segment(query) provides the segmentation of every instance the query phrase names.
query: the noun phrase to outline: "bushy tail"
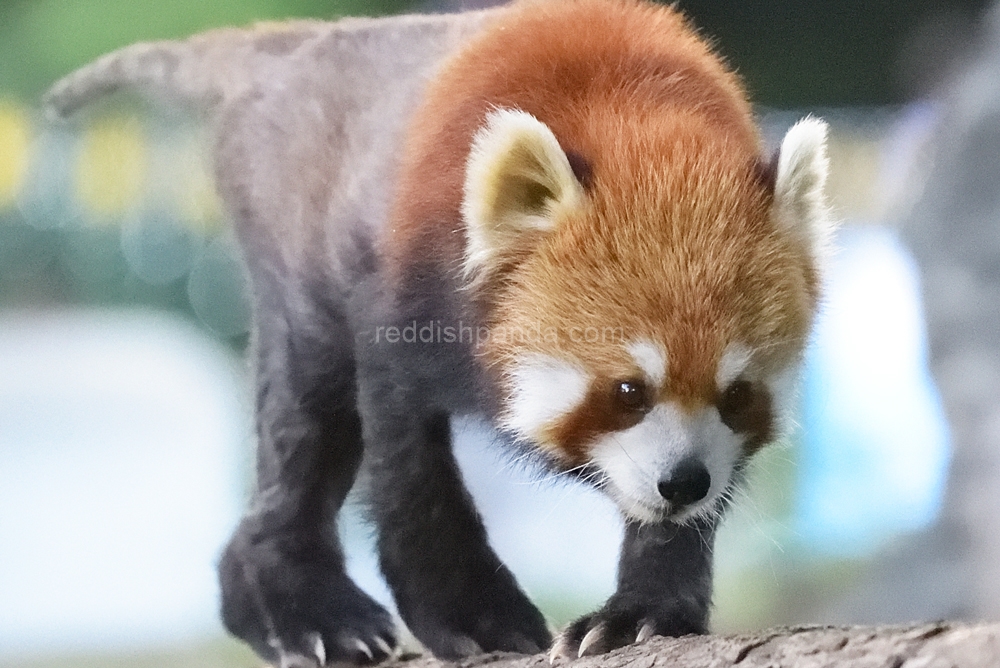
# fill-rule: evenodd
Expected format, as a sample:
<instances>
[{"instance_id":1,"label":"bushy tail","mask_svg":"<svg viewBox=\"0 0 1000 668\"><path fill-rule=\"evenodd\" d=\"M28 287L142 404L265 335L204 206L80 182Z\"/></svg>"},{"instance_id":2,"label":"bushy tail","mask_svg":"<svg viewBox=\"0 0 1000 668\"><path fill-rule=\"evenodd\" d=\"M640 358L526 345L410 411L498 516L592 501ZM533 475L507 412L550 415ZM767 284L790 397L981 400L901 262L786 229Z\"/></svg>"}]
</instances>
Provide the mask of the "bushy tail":
<instances>
[{"instance_id":1,"label":"bushy tail","mask_svg":"<svg viewBox=\"0 0 1000 668\"><path fill-rule=\"evenodd\" d=\"M228 28L210 31L183 41L165 41L134 44L108 54L61 79L48 92L43 101L48 114L55 118L65 118L92 101L121 89L130 89L146 95L205 108L231 97L249 84L257 60L268 55L266 45L277 40L300 42L316 34L321 24L304 21L279 24L264 24L245 30Z\"/></svg>"},{"instance_id":2,"label":"bushy tail","mask_svg":"<svg viewBox=\"0 0 1000 668\"><path fill-rule=\"evenodd\" d=\"M259 24L247 29L222 28L196 35L186 40L139 43L108 54L61 79L47 93L44 102L48 115L56 119L65 118L92 101L121 89L130 89L142 94L206 110L233 99L290 68L308 68L317 60L330 60L330 54L309 54L310 45L322 45L328 37L336 37L327 46L326 51L363 53L368 61L397 58L402 65L435 61L480 29L483 23L500 10L493 9L452 15L402 16L379 18L347 18L332 22L306 20Z\"/></svg>"}]
</instances>

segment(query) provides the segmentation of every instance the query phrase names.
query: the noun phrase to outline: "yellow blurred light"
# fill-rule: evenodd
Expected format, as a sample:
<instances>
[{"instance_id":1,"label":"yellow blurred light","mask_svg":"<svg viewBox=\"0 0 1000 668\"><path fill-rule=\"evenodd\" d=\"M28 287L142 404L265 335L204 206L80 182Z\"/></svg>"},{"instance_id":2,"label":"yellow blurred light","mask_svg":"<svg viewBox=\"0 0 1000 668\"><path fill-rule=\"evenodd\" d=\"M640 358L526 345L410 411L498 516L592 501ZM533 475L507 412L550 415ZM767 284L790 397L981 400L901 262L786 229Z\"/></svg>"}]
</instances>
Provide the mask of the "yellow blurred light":
<instances>
[{"instance_id":1,"label":"yellow blurred light","mask_svg":"<svg viewBox=\"0 0 1000 668\"><path fill-rule=\"evenodd\" d=\"M205 234L213 232L219 225L223 217L223 205L216 191L214 181L208 169L200 141L200 137L196 135L190 138L176 157L178 164L183 165L178 186L178 198L179 212L182 218L191 227Z\"/></svg>"},{"instance_id":2,"label":"yellow blurred light","mask_svg":"<svg viewBox=\"0 0 1000 668\"><path fill-rule=\"evenodd\" d=\"M28 169L31 134L31 126L27 112L23 107L12 102L0 101L0 209L9 207L13 204L24 183Z\"/></svg>"},{"instance_id":3,"label":"yellow blurred light","mask_svg":"<svg viewBox=\"0 0 1000 668\"><path fill-rule=\"evenodd\" d=\"M87 128L82 137L76 164L75 177L76 195L79 201L92 216L99 220L112 220L136 206L143 194L148 167L147 142L140 120L133 116L109 116L98 119Z\"/></svg>"}]
</instances>

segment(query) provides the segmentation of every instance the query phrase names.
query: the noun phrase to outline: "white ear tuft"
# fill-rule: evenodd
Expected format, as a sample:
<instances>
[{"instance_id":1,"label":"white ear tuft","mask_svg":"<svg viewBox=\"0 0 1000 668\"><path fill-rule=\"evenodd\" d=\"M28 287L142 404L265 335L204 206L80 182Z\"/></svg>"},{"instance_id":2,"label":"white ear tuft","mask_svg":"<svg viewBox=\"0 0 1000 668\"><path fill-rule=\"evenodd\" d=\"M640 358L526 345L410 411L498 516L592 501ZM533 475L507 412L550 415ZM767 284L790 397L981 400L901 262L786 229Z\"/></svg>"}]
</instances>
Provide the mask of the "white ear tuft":
<instances>
[{"instance_id":1,"label":"white ear tuft","mask_svg":"<svg viewBox=\"0 0 1000 668\"><path fill-rule=\"evenodd\" d=\"M822 260L827 253L826 249L832 229L832 220L825 200L824 189L829 168L826 147L828 127L824 121L813 117L806 117L795 124L786 134L780 146L775 185L775 204L778 221L805 243L816 260Z\"/></svg>"},{"instance_id":2,"label":"white ear tuft","mask_svg":"<svg viewBox=\"0 0 1000 668\"><path fill-rule=\"evenodd\" d=\"M515 246L525 233L553 229L562 213L578 206L582 198L582 189L574 174L566 156L550 129L530 114L518 110L498 109L489 114L484 125L475 136L467 164L462 211L467 237L464 271L467 277L488 266L503 252Z\"/></svg>"}]
</instances>

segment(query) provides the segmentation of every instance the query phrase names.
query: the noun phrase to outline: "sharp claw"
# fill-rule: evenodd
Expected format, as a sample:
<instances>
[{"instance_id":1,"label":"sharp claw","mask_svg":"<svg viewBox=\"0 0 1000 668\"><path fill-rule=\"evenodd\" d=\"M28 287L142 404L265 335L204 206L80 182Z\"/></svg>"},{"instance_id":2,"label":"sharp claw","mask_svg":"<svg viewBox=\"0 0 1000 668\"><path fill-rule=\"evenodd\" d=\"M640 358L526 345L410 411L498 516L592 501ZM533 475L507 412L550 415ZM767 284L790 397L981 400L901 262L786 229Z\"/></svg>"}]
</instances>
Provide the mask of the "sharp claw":
<instances>
[{"instance_id":1,"label":"sharp claw","mask_svg":"<svg viewBox=\"0 0 1000 668\"><path fill-rule=\"evenodd\" d=\"M642 626L637 635L635 642L640 643L644 642L656 634L653 627L653 625L647 622Z\"/></svg>"},{"instance_id":2,"label":"sharp claw","mask_svg":"<svg viewBox=\"0 0 1000 668\"><path fill-rule=\"evenodd\" d=\"M374 657L372 652L368 645L361 640L357 638L352 638L351 643L356 649L362 653L367 657L369 661L373 661Z\"/></svg>"},{"instance_id":3,"label":"sharp claw","mask_svg":"<svg viewBox=\"0 0 1000 668\"><path fill-rule=\"evenodd\" d=\"M388 644L382 637L376 636L374 639L374 643L383 653L389 657L394 657L395 653L395 649Z\"/></svg>"},{"instance_id":4,"label":"sharp claw","mask_svg":"<svg viewBox=\"0 0 1000 668\"><path fill-rule=\"evenodd\" d=\"M554 664L558 659L571 656L570 647L565 635L561 633L556 639L549 653L549 663Z\"/></svg>"},{"instance_id":5,"label":"sharp claw","mask_svg":"<svg viewBox=\"0 0 1000 668\"><path fill-rule=\"evenodd\" d=\"M320 666L325 666L326 662L326 654L325 645L321 636L318 632L309 634L312 640L314 654L318 660Z\"/></svg>"},{"instance_id":6,"label":"sharp claw","mask_svg":"<svg viewBox=\"0 0 1000 668\"><path fill-rule=\"evenodd\" d=\"M577 656L582 657L586 655L588 649L602 640L605 629L605 625L601 623L591 629L581 640Z\"/></svg>"}]
</instances>

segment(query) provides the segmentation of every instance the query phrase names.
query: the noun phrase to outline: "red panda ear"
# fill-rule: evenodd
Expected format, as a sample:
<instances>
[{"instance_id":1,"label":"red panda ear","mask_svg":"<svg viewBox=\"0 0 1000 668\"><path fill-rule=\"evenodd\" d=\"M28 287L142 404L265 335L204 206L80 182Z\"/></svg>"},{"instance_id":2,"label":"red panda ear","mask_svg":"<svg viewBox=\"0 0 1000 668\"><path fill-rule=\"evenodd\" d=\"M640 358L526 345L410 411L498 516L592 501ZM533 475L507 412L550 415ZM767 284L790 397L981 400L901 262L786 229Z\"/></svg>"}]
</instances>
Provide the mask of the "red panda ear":
<instances>
[{"instance_id":1,"label":"red panda ear","mask_svg":"<svg viewBox=\"0 0 1000 668\"><path fill-rule=\"evenodd\" d=\"M808 117L799 121L786 133L779 150L775 180L774 194L775 212L778 223L810 250L814 260L820 261L825 257L833 225L824 192L828 171L828 161L826 147L828 128L826 123L814 117Z\"/></svg>"},{"instance_id":2,"label":"red panda ear","mask_svg":"<svg viewBox=\"0 0 1000 668\"><path fill-rule=\"evenodd\" d=\"M490 113L484 125L475 136L467 164L462 210L467 240L464 269L467 277L487 271L506 251L516 247L525 233L542 232L553 229L562 215L580 204L584 193L565 153L549 128L530 114L518 110L500 109Z\"/></svg>"}]
</instances>

